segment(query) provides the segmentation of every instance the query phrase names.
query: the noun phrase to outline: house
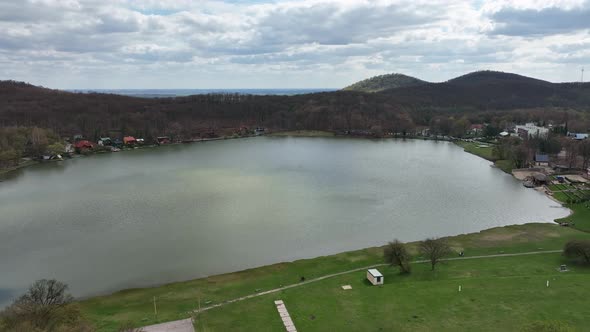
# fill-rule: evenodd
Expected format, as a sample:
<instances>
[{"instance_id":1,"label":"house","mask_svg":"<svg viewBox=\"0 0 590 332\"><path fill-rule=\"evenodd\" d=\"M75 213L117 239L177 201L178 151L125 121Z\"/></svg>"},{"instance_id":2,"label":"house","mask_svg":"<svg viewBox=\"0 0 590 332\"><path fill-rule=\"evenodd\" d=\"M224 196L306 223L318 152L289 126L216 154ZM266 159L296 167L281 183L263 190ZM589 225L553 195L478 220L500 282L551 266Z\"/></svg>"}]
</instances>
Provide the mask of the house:
<instances>
[{"instance_id":1,"label":"house","mask_svg":"<svg viewBox=\"0 0 590 332\"><path fill-rule=\"evenodd\" d=\"M112 141L112 146L117 148L121 148L123 146L123 142L122 140L117 138Z\"/></svg>"},{"instance_id":2,"label":"house","mask_svg":"<svg viewBox=\"0 0 590 332\"><path fill-rule=\"evenodd\" d=\"M535 154L535 156L534 160L535 166L549 166L549 156L545 154Z\"/></svg>"},{"instance_id":3,"label":"house","mask_svg":"<svg viewBox=\"0 0 590 332\"><path fill-rule=\"evenodd\" d=\"M133 145L137 143L136 139L134 137L130 136L125 136L123 139L123 143L126 145Z\"/></svg>"},{"instance_id":4,"label":"house","mask_svg":"<svg viewBox=\"0 0 590 332\"><path fill-rule=\"evenodd\" d=\"M76 142L74 146L75 146L76 151L80 153L81 152L93 149L94 147L94 145L90 142L87 140L80 140Z\"/></svg>"},{"instance_id":5,"label":"house","mask_svg":"<svg viewBox=\"0 0 590 332\"><path fill-rule=\"evenodd\" d=\"M568 133L568 136L576 140L583 140L588 139L589 135L590 134L582 133Z\"/></svg>"},{"instance_id":6,"label":"house","mask_svg":"<svg viewBox=\"0 0 590 332\"><path fill-rule=\"evenodd\" d=\"M482 133L484 129L484 125L482 124L472 124L470 127L470 133L474 135L477 135Z\"/></svg>"},{"instance_id":7,"label":"house","mask_svg":"<svg viewBox=\"0 0 590 332\"><path fill-rule=\"evenodd\" d=\"M255 130L255 135L261 135L265 134L266 130L264 127L257 127Z\"/></svg>"},{"instance_id":8,"label":"house","mask_svg":"<svg viewBox=\"0 0 590 332\"><path fill-rule=\"evenodd\" d=\"M527 123L524 125L517 125L515 128L515 133L520 137L524 139L529 138L546 138L549 133L549 128L541 127L538 126L534 123Z\"/></svg>"},{"instance_id":9,"label":"house","mask_svg":"<svg viewBox=\"0 0 590 332\"><path fill-rule=\"evenodd\" d=\"M376 285L382 285L384 280L383 275L376 269L370 269L368 270L367 271L367 278L371 284Z\"/></svg>"},{"instance_id":10,"label":"house","mask_svg":"<svg viewBox=\"0 0 590 332\"><path fill-rule=\"evenodd\" d=\"M157 137L156 140L157 144L161 145L166 144L170 144L171 141L169 137L165 136L161 136L163 137Z\"/></svg>"},{"instance_id":11,"label":"house","mask_svg":"<svg viewBox=\"0 0 590 332\"><path fill-rule=\"evenodd\" d=\"M100 139L99 137L98 144L100 146L111 146L112 144L112 140L108 137L101 137Z\"/></svg>"}]
</instances>

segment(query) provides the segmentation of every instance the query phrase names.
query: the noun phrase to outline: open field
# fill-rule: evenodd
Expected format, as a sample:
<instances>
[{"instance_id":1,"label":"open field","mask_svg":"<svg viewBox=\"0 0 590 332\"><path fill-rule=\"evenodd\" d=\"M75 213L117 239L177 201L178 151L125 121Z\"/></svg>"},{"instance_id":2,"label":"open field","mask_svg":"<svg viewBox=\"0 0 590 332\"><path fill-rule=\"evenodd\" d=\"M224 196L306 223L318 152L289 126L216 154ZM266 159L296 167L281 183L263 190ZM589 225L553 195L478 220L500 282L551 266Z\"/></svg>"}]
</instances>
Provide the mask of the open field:
<instances>
[{"instance_id":1,"label":"open field","mask_svg":"<svg viewBox=\"0 0 590 332\"><path fill-rule=\"evenodd\" d=\"M498 160L493 155L493 145L476 142L455 141L456 144L464 148L466 152L474 154L488 160L493 161ZM487 145L487 147L481 147L479 146Z\"/></svg>"},{"instance_id":2,"label":"open field","mask_svg":"<svg viewBox=\"0 0 590 332\"><path fill-rule=\"evenodd\" d=\"M590 232L590 203L584 202L585 203L569 204L565 205L571 209L574 213L568 217L556 220L556 222L565 222L575 224L571 227L587 232Z\"/></svg>"},{"instance_id":3,"label":"open field","mask_svg":"<svg viewBox=\"0 0 590 332\"><path fill-rule=\"evenodd\" d=\"M432 272L427 264L414 264L411 275L400 275L395 268L379 268L384 275L385 285L379 287L371 286L365 281L364 272L356 272L239 303L235 303L199 314L195 325L199 331L281 331L281 322L272 301L281 298L286 304L296 327L303 331L516 331L539 321L559 321L581 331L587 327L587 318L590 313L589 300L581 294L590 291L590 268L569 265L570 272L561 273L556 270L563 261L560 254L545 254L522 257L489 258L470 261L455 261L439 266L437 271ZM352 285L352 290L347 291L341 290L340 285ZM551 287L545 286L548 279Z\"/></svg>"},{"instance_id":4,"label":"open field","mask_svg":"<svg viewBox=\"0 0 590 332\"><path fill-rule=\"evenodd\" d=\"M337 329L356 330L362 322L372 329L395 327L402 323L396 316L381 320L377 319L379 312L395 310L409 316L407 328L426 329L436 323L426 315L432 310L432 319L440 319L448 313L444 303L451 300L475 321L479 311L473 312L490 293L496 293L489 304L498 314L499 320L518 324L539 318L551 318L546 309L552 307L565 308L562 303L568 295L574 301L582 301L572 294L589 290L575 289L581 278L588 278L587 269L579 268L571 274L555 274L555 278L570 277L559 296L539 304L536 282L554 271L562 258L557 254L533 258L529 256L480 260L467 262L450 262L433 274L427 271L427 264L416 265L410 277L398 277L393 269L384 269L388 287L366 288L367 292L354 297L363 287L364 273L353 273L210 310L201 314L197 327L201 330L221 331L230 330L276 330L281 323L271 300L278 298L284 299L296 325L307 330ZM102 331L112 331L123 322L130 321L139 326L186 318L191 310L207 306L258 292L298 283L301 276L311 279L325 275L381 263L381 248L372 248L335 255L279 264L228 274L151 288L127 290L106 296L91 298L80 303L84 314ZM448 239L455 251L465 250L465 256L561 249L566 241L573 238L590 238L590 234L551 224L529 224L491 229L478 233L452 237ZM480 288L480 292L460 301L452 297L459 278L464 287ZM509 309L511 301L498 302L503 296L507 299L522 298L513 305L528 314L517 320ZM445 320L448 328L463 328L462 321L456 318ZM353 291L340 297L339 284L353 284ZM158 318L153 315L153 299L155 295L158 306ZM496 317L488 315L480 321L484 325ZM392 293L375 294L379 289L390 289ZM561 318L579 322L564 312ZM501 280L515 280L506 285ZM496 289L482 288L492 284ZM529 297L523 297L521 293L531 293ZM356 323L345 325L352 319ZM528 301L535 304L529 308ZM370 311L377 306L382 309ZM312 320L311 314L319 318Z\"/></svg>"},{"instance_id":5,"label":"open field","mask_svg":"<svg viewBox=\"0 0 590 332\"><path fill-rule=\"evenodd\" d=\"M513 168L513 164L508 160L499 160L494 156L493 151L493 145L476 142L455 141L455 145L456 144L463 147L466 152L473 154L490 161L494 162L495 166L497 167L506 173L510 174ZM489 145L486 147L480 147L480 145Z\"/></svg>"}]
</instances>

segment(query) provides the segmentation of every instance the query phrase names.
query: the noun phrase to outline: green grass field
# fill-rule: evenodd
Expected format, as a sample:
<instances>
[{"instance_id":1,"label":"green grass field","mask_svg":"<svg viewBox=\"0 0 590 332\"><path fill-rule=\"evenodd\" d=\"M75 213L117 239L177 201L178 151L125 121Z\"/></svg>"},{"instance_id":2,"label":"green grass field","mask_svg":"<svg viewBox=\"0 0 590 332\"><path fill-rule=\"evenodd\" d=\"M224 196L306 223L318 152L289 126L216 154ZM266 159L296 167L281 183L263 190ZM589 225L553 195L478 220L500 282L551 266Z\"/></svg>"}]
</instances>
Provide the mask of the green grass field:
<instances>
[{"instance_id":1,"label":"green grass field","mask_svg":"<svg viewBox=\"0 0 590 332\"><path fill-rule=\"evenodd\" d=\"M589 309L590 299L583 299L579 294L590 291L588 268L575 267L571 273L561 274L555 270L563 260L559 254L544 254L537 256L508 257L444 263L435 273L429 272L427 264L415 265L412 275L401 277L394 269L384 268L386 285L382 287L368 287L364 281L364 272L353 273L220 307L200 314L196 325L199 331L258 330L280 330L281 322L272 301L277 298L285 300L296 326L302 330L380 330L427 330L440 325L440 330L472 330L479 324L484 328L515 327L538 320L553 319L570 322L574 327L580 325ZM80 303L84 314L102 331L112 331L128 320L139 326L189 317L189 311L196 309L200 301L202 307L258 292L298 283L300 276L305 276L308 280L325 275L381 263L381 248L372 248L335 255L279 264L207 278L150 288L127 290L106 296L91 298ZM573 238L590 239L590 234L551 224L529 224L496 228L478 233L450 237L449 241L455 251L465 250L465 256L561 249L566 241ZM554 288L546 289L542 287L547 278L556 278ZM344 293L339 287L344 284L351 284L354 290ZM158 318L153 313L153 296L158 300ZM460 293L455 290L460 283L466 289Z\"/></svg>"},{"instance_id":2,"label":"green grass field","mask_svg":"<svg viewBox=\"0 0 590 332\"><path fill-rule=\"evenodd\" d=\"M486 145L482 143L472 142L455 141L456 144L464 148L466 152L474 154L488 160L493 161L497 160L493 154L493 146L488 144L487 143L488 147L480 147L480 145Z\"/></svg>"},{"instance_id":3,"label":"green grass field","mask_svg":"<svg viewBox=\"0 0 590 332\"><path fill-rule=\"evenodd\" d=\"M357 272L269 295L204 312L196 317L197 331L280 331L282 323L272 301L279 299L284 301L297 328L302 331L517 331L535 322L560 321L580 331L586 330L590 313L590 300L584 294L590 291L590 268L569 265L571 271L563 273L556 271L560 264L564 262L560 254L545 254L536 256L492 258L469 261L453 261L442 265L434 272L430 271L428 264L414 264L412 274L402 276L394 268L379 268L384 275L385 285L376 287L365 282L365 272ZM341 290L341 285L351 285L353 289L348 291ZM548 279L551 287L545 287Z\"/></svg>"},{"instance_id":4,"label":"green grass field","mask_svg":"<svg viewBox=\"0 0 590 332\"><path fill-rule=\"evenodd\" d=\"M456 144L464 148L466 152L473 154L490 161L494 162L495 166L497 167L506 173L511 174L513 167L512 161L507 160L500 160L495 157L493 153L493 145L489 144L488 143L489 147L480 147L480 145L484 145L482 143L455 141L455 145Z\"/></svg>"},{"instance_id":5,"label":"green grass field","mask_svg":"<svg viewBox=\"0 0 590 332\"><path fill-rule=\"evenodd\" d=\"M565 205L569 208L574 212L571 216L564 218L556 220L558 222L562 222L573 223L573 227L582 231L590 232L590 202L583 202L585 203L569 204Z\"/></svg>"}]
</instances>

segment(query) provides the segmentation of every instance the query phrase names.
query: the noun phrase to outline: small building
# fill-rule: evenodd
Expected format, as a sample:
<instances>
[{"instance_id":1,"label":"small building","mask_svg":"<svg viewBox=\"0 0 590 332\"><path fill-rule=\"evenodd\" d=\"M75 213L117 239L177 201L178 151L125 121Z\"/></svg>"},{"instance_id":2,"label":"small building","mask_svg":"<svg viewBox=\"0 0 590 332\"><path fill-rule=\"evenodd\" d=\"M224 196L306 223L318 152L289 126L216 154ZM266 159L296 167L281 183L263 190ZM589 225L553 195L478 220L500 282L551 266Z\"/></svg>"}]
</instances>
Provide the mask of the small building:
<instances>
[{"instance_id":1,"label":"small building","mask_svg":"<svg viewBox=\"0 0 590 332\"><path fill-rule=\"evenodd\" d=\"M127 145L133 145L137 142L135 138L131 136L125 136L123 139L124 144Z\"/></svg>"},{"instance_id":2,"label":"small building","mask_svg":"<svg viewBox=\"0 0 590 332\"><path fill-rule=\"evenodd\" d=\"M546 138L549 133L549 129L544 127L540 127L533 123L527 123L524 125L517 125L515 129L515 133L520 137L524 139L533 138Z\"/></svg>"},{"instance_id":3,"label":"small building","mask_svg":"<svg viewBox=\"0 0 590 332\"><path fill-rule=\"evenodd\" d=\"M534 160L535 166L549 166L549 156L545 154L536 154Z\"/></svg>"},{"instance_id":4,"label":"small building","mask_svg":"<svg viewBox=\"0 0 590 332\"><path fill-rule=\"evenodd\" d=\"M500 137L505 137L510 136L510 133L509 133L505 131L501 132L499 134Z\"/></svg>"},{"instance_id":5,"label":"small building","mask_svg":"<svg viewBox=\"0 0 590 332\"><path fill-rule=\"evenodd\" d=\"M477 135L482 133L484 129L485 126L482 124L472 124L470 127L470 133L474 135Z\"/></svg>"},{"instance_id":6,"label":"small building","mask_svg":"<svg viewBox=\"0 0 590 332\"><path fill-rule=\"evenodd\" d=\"M162 137L157 137L156 140L157 144L161 145L164 144L170 144L171 141L169 137L167 136L160 136Z\"/></svg>"},{"instance_id":7,"label":"small building","mask_svg":"<svg viewBox=\"0 0 590 332\"><path fill-rule=\"evenodd\" d=\"M588 139L589 135L587 134L580 133L576 133L574 137L575 140L583 140Z\"/></svg>"},{"instance_id":8,"label":"small building","mask_svg":"<svg viewBox=\"0 0 590 332\"><path fill-rule=\"evenodd\" d=\"M98 144L100 146L110 146L112 145L112 141L111 138L107 137L101 137L100 139L99 137Z\"/></svg>"},{"instance_id":9,"label":"small building","mask_svg":"<svg viewBox=\"0 0 590 332\"><path fill-rule=\"evenodd\" d=\"M371 269L367 270L367 279L374 285L382 285L384 280L383 275L376 269Z\"/></svg>"},{"instance_id":10,"label":"small building","mask_svg":"<svg viewBox=\"0 0 590 332\"><path fill-rule=\"evenodd\" d=\"M94 145L92 143L87 140L80 140L75 143L75 148L77 152L80 152L93 149Z\"/></svg>"}]
</instances>

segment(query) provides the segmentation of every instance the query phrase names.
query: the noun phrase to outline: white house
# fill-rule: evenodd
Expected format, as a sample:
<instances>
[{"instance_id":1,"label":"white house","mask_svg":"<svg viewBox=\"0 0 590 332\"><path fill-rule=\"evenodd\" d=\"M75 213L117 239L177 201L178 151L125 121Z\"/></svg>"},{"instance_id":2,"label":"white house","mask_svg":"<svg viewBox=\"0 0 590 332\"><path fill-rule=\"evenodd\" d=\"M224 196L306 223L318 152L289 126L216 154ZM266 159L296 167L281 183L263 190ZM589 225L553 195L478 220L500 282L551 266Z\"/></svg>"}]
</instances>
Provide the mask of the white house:
<instances>
[{"instance_id":1,"label":"white house","mask_svg":"<svg viewBox=\"0 0 590 332\"><path fill-rule=\"evenodd\" d=\"M376 269L371 269L367 270L367 279L374 285L382 285L384 279L382 274Z\"/></svg>"},{"instance_id":2,"label":"white house","mask_svg":"<svg viewBox=\"0 0 590 332\"><path fill-rule=\"evenodd\" d=\"M548 136L549 132L549 128L544 127L540 127L536 125L533 123L527 123L524 125L517 125L515 128L515 133L516 133L522 138L532 138L534 137L545 138Z\"/></svg>"}]
</instances>

